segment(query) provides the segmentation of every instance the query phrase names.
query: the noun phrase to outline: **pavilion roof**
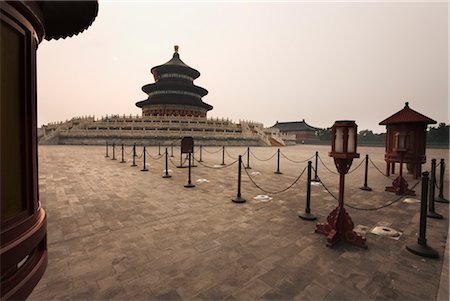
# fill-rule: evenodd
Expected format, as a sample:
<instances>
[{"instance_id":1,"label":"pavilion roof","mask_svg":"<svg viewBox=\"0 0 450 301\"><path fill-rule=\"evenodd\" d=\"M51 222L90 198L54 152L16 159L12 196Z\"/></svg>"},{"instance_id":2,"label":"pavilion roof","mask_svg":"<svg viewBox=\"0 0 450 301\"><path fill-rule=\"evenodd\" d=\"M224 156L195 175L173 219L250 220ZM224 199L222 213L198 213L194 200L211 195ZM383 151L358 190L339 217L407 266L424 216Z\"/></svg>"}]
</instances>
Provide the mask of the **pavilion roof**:
<instances>
[{"instance_id":1,"label":"pavilion roof","mask_svg":"<svg viewBox=\"0 0 450 301\"><path fill-rule=\"evenodd\" d=\"M430 124L434 124L438 123L434 120L416 111L411 109L408 102L406 102L404 108L391 116L384 120L379 123L381 125L395 124L408 123L418 123Z\"/></svg>"},{"instance_id":2,"label":"pavilion roof","mask_svg":"<svg viewBox=\"0 0 450 301\"><path fill-rule=\"evenodd\" d=\"M294 131L314 131L319 130L319 128L313 127L307 124L304 119L302 121L286 122L279 122L277 121L275 125L271 127L277 128L281 131L285 132Z\"/></svg>"}]
</instances>

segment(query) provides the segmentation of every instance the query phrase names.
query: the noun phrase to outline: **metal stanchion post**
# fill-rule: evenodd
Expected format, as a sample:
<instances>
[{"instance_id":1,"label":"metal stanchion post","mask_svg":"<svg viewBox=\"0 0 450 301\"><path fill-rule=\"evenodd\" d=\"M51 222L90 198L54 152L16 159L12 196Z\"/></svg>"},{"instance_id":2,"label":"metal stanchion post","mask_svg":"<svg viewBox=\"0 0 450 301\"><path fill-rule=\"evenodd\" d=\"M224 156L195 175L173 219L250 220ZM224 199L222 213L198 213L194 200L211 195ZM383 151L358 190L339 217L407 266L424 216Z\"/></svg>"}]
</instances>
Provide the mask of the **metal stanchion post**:
<instances>
[{"instance_id":1,"label":"metal stanchion post","mask_svg":"<svg viewBox=\"0 0 450 301\"><path fill-rule=\"evenodd\" d=\"M222 149L222 161L221 165L225 165L225 146L223 146Z\"/></svg>"},{"instance_id":2,"label":"metal stanchion post","mask_svg":"<svg viewBox=\"0 0 450 301\"><path fill-rule=\"evenodd\" d=\"M116 160L115 155L115 143L113 143L113 156L111 160Z\"/></svg>"},{"instance_id":3,"label":"metal stanchion post","mask_svg":"<svg viewBox=\"0 0 450 301\"><path fill-rule=\"evenodd\" d=\"M165 151L165 174L161 177L164 178L171 178L171 175L169 175L168 170L168 150L166 146Z\"/></svg>"},{"instance_id":4,"label":"metal stanchion post","mask_svg":"<svg viewBox=\"0 0 450 301\"><path fill-rule=\"evenodd\" d=\"M161 144L160 146L160 142L158 142L158 155L161 155L160 148Z\"/></svg>"},{"instance_id":5,"label":"metal stanchion post","mask_svg":"<svg viewBox=\"0 0 450 301\"><path fill-rule=\"evenodd\" d=\"M436 171L436 159L432 159L431 162L431 173L429 189L429 204L427 216L428 217L436 219L443 219L443 216L435 212L435 191Z\"/></svg>"},{"instance_id":6,"label":"metal stanchion post","mask_svg":"<svg viewBox=\"0 0 450 301\"><path fill-rule=\"evenodd\" d=\"M445 203L449 204L449 200L444 197L444 183L445 167L445 163L444 159L440 159L440 170L439 189L439 194L437 200L436 198L436 202Z\"/></svg>"},{"instance_id":7,"label":"metal stanchion post","mask_svg":"<svg viewBox=\"0 0 450 301\"><path fill-rule=\"evenodd\" d=\"M180 165L177 166L177 168L185 168L188 166L184 166L183 163L183 153L181 152L181 148L180 151Z\"/></svg>"},{"instance_id":8,"label":"metal stanchion post","mask_svg":"<svg viewBox=\"0 0 450 301\"><path fill-rule=\"evenodd\" d=\"M125 163L126 161L124 159L124 146L122 143L121 148L121 159L120 163Z\"/></svg>"},{"instance_id":9,"label":"metal stanchion post","mask_svg":"<svg viewBox=\"0 0 450 301\"><path fill-rule=\"evenodd\" d=\"M109 157L108 150L108 143L106 140L106 153L105 157Z\"/></svg>"},{"instance_id":10,"label":"metal stanchion post","mask_svg":"<svg viewBox=\"0 0 450 301\"><path fill-rule=\"evenodd\" d=\"M173 142L171 145L171 153L170 157L174 157L173 152Z\"/></svg>"},{"instance_id":11,"label":"metal stanchion post","mask_svg":"<svg viewBox=\"0 0 450 301\"><path fill-rule=\"evenodd\" d=\"M278 174L282 174L282 172L280 172L280 150L278 147L277 154L277 171L273 173Z\"/></svg>"},{"instance_id":12,"label":"metal stanchion post","mask_svg":"<svg viewBox=\"0 0 450 301\"><path fill-rule=\"evenodd\" d=\"M366 154L365 161L365 171L364 182L364 186L360 187L361 190L370 191L372 191L372 188L369 187L367 183L368 181L368 170L369 156L370 155Z\"/></svg>"},{"instance_id":13,"label":"metal stanchion post","mask_svg":"<svg viewBox=\"0 0 450 301\"><path fill-rule=\"evenodd\" d=\"M200 150L199 161L197 162L203 162L202 157L202 145L200 145Z\"/></svg>"},{"instance_id":14,"label":"metal stanchion post","mask_svg":"<svg viewBox=\"0 0 450 301\"><path fill-rule=\"evenodd\" d=\"M148 171L147 167L146 166L146 146L144 146L143 149L143 169L142 167L141 171Z\"/></svg>"},{"instance_id":15,"label":"metal stanchion post","mask_svg":"<svg viewBox=\"0 0 450 301\"><path fill-rule=\"evenodd\" d=\"M183 186L186 188L191 188L195 187L195 185L191 183L191 154L189 151L188 156L188 183L185 185Z\"/></svg>"},{"instance_id":16,"label":"metal stanchion post","mask_svg":"<svg viewBox=\"0 0 450 301\"><path fill-rule=\"evenodd\" d=\"M422 184L421 199L420 216L419 237L416 244L407 245L406 248L407 250L416 255L433 258L438 258L439 256L438 252L432 248L427 245L426 234L427 209L428 186L429 178L428 179L429 172L422 172Z\"/></svg>"},{"instance_id":17,"label":"metal stanchion post","mask_svg":"<svg viewBox=\"0 0 450 301\"><path fill-rule=\"evenodd\" d=\"M310 180L313 182L320 182L320 178L319 180L317 173L318 169L318 151L316 151L315 156L315 166L314 175L314 179Z\"/></svg>"},{"instance_id":18,"label":"metal stanchion post","mask_svg":"<svg viewBox=\"0 0 450 301\"><path fill-rule=\"evenodd\" d=\"M137 166L136 161L135 163L136 153L136 144L134 144L133 147L133 164L130 166Z\"/></svg>"},{"instance_id":19,"label":"metal stanchion post","mask_svg":"<svg viewBox=\"0 0 450 301\"><path fill-rule=\"evenodd\" d=\"M243 156L239 155L238 160L238 179L237 196L234 198L232 198L232 201L236 203L243 203L247 201L245 199L241 197L241 173L242 157Z\"/></svg>"},{"instance_id":20,"label":"metal stanchion post","mask_svg":"<svg viewBox=\"0 0 450 301\"><path fill-rule=\"evenodd\" d=\"M318 218L313 214L311 214L310 204L311 190L311 178L312 162L310 161L308 161L307 180L307 184L306 201L306 205L305 212L299 214L299 217L305 220L315 220Z\"/></svg>"},{"instance_id":21,"label":"metal stanchion post","mask_svg":"<svg viewBox=\"0 0 450 301\"><path fill-rule=\"evenodd\" d=\"M244 168L249 169L251 169L250 164L250 149L251 148L247 147L247 166Z\"/></svg>"}]
</instances>

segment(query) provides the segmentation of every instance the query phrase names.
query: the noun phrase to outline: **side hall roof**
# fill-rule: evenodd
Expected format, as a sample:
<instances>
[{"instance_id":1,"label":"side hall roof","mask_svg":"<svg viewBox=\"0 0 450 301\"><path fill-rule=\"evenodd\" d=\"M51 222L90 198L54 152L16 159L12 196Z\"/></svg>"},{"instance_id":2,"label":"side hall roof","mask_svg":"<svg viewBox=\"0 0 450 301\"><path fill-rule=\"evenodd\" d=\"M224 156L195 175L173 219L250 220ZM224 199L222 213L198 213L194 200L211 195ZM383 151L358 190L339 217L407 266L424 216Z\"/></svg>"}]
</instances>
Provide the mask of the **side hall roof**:
<instances>
[{"instance_id":1,"label":"side hall roof","mask_svg":"<svg viewBox=\"0 0 450 301\"><path fill-rule=\"evenodd\" d=\"M276 128L283 132L298 131L316 131L321 129L319 128L313 127L307 124L304 119L302 121L286 122L278 122L277 120L276 124L271 127Z\"/></svg>"}]
</instances>

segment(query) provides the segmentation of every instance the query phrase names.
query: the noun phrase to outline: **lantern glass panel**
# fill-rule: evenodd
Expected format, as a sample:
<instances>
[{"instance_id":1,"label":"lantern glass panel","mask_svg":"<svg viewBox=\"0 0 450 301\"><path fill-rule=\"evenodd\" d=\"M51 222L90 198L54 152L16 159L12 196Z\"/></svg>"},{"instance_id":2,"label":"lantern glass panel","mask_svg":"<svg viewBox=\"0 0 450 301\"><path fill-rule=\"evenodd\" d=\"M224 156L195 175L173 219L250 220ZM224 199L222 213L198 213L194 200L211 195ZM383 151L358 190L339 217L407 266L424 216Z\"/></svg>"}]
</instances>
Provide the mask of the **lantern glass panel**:
<instances>
[{"instance_id":1,"label":"lantern glass panel","mask_svg":"<svg viewBox=\"0 0 450 301\"><path fill-rule=\"evenodd\" d=\"M356 153L356 135L355 128L349 128L348 136L348 145L347 152L350 153Z\"/></svg>"},{"instance_id":2,"label":"lantern glass panel","mask_svg":"<svg viewBox=\"0 0 450 301\"><path fill-rule=\"evenodd\" d=\"M342 127L336 127L335 147L335 152L343 152L344 148L343 149L344 141L344 132Z\"/></svg>"}]
</instances>

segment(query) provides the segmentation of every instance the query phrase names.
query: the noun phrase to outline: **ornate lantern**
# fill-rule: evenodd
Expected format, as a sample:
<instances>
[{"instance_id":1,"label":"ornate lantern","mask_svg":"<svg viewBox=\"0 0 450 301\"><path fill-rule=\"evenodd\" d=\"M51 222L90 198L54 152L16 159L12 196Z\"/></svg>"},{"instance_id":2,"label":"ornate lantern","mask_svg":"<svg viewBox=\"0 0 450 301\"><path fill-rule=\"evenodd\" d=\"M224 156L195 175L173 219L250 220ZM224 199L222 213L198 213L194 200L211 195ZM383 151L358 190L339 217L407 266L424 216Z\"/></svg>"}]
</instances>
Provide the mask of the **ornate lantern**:
<instances>
[{"instance_id":1,"label":"ornate lantern","mask_svg":"<svg viewBox=\"0 0 450 301\"><path fill-rule=\"evenodd\" d=\"M334 158L335 165L340 175L338 206L331 212L327 218L327 223L317 223L315 232L326 235L327 237L327 246L332 247L335 243L341 239L360 247L367 248L366 239L352 230L354 225L349 215L344 208L344 191L345 175L348 171L354 158L360 158L357 152L357 126L354 121L336 121L332 128L332 149L329 156Z\"/></svg>"},{"instance_id":2,"label":"ornate lantern","mask_svg":"<svg viewBox=\"0 0 450 301\"><path fill-rule=\"evenodd\" d=\"M394 144L392 150L397 153L400 159L400 167L399 176L393 181L392 186L385 187L385 191L393 192L399 195L415 195L415 191L408 189L408 185L407 181L403 178L403 168L404 158L409 149L409 140L410 138L407 132L398 131L394 133Z\"/></svg>"}]
</instances>

